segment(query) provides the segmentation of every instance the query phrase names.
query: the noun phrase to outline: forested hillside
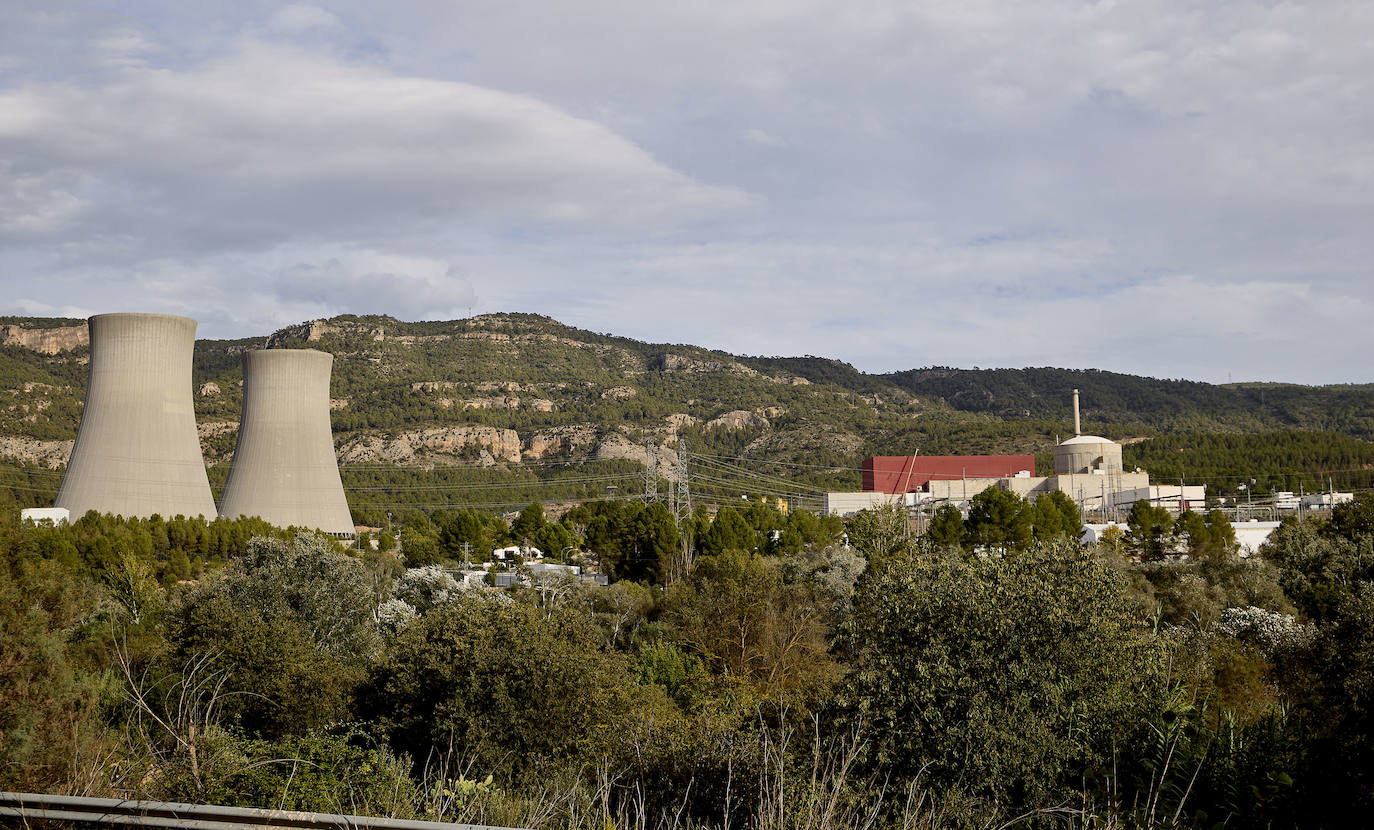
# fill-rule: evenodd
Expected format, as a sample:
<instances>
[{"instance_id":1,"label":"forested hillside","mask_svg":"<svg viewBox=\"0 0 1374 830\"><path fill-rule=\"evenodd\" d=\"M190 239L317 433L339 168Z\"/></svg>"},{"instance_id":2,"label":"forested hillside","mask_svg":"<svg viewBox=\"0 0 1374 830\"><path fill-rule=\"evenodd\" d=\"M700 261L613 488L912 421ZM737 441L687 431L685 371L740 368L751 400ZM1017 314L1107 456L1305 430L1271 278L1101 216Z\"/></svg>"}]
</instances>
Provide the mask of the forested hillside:
<instances>
[{"instance_id":1,"label":"forested hillside","mask_svg":"<svg viewBox=\"0 0 1374 830\"><path fill-rule=\"evenodd\" d=\"M376 521L381 511L437 504L514 509L534 498L576 501L638 490L640 472L652 461L665 484L675 477L679 445L702 458L697 495L719 499L756 491L804 499L826 489L858 489L860 461L870 454L1035 453L1045 466L1054 442L1071 431L1070 389L1081 389L1085 430L1132 442L1126 460L1172 479L1182 475L1221 486L1257 476L1260 488L1331 481L1345 487L1369 485L1367 441L1374 431L1374 390L1362 386L1213 385L1092 371L919 369L887 375L866 374L845 363L819 357L743 357L687 345L656 344L574 329L535 314L491 314L456 321L404 322L381 316L345 316L290 327L263 337L196 343L194 389L202 445L217 485L234 447L241 396L240 352L265 346L317 348L335 354L332 416L339 456L358 520ZM39 504L51 498L79 421L89 349L78 337L80 320L6 317L0 366L0 479L15 502ZM1218 442L1213 435L1253 436L1308 431L1303 452L1264 456L1264 438ZM748 458L751 475L721 467ZM1206 454L1206 462L1189 460L1188 447Z\"/></svg>"}]
</instances>

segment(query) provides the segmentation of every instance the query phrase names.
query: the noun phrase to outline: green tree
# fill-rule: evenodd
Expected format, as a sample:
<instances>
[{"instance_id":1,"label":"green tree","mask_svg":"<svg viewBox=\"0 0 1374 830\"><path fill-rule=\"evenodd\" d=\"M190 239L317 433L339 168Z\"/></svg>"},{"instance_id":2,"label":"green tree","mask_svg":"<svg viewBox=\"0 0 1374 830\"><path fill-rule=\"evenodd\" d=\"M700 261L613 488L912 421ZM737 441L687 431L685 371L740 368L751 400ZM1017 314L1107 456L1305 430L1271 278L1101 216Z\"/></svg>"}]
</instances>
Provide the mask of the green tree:
<instances>
[{"instance_id":1,"label":"green tree","mask_svg":"<svg viewBox=\"0 0 1374 830\"><path fill-rule=\"evenodd\" d=\"M1047 541L1061 536L1072 541L1078 541L1083 535L1083 526L1081 512L1078 506L1067 493L1057 490L1039 497L1032 507L1031 516L1034 538L1040 541Z\"/></svg>"},{"instance_id":2,"label":"green tree","mask_svg":"<svg viewBox=\"0 0 1374 830\"><path fill-rule=\"evenodd\" d=\"M546 523L542 502L534 501L521 510L511 527L511 534L519 545L533 539L538 532Z\"/></svg>"},{"instance_id":3,"label":"green tree","mask_svg":"<svg viewBox=\"0 0 1374 830\"><path fill-rule=\"evenodd\" d=\"M437 539L407 526L400 533L400 552L405 561L407 566L413 568L436 564L442 560L443 556Z\"/></svg>"},{"instance_id":4,"label":"green tree","mask_svg":"<svg viewBox=\"0 0 1374 830\"><path fill-rule=\"evenodd\" d=\"M969 541L974 545L1003 551L1025 549L1032 537L1031 513L1025 500L1015 493L996 487L989 487L971 498L966 526Z\"/></svg>"},{"instance_id":5,"label":"green tree","mask_svg":"<svg viewBox=\"0 0 1374 830\"><path fill-rule=\"evenodd\" d=\"M493 547L493 536L489 531L489 522L485 521L483 515L474 510L458 510L444 519L441 523L439 538L439 545L445 557L459 561L486 561Z\"/></svg>"},{"instance_id":6,"label":"green tree","mask_svg":"<svg viewBox=\"0 0 1374 830\"><path fill-rule=\"evenodd\" d=\"M1134 503L1128 515L1125 541L1129 551L1145 560L1161 560L1173 545L1174 520L1165 508L1152 505L1148 500L1142 499Z\"/></svg>"},{"instance_id":7,"label":"green tree","mask_svg":"<svg viewBox=\"0 0 1374 830\"><path fill-rule=\"evenodd\" d=\"M890 504L861 511L847 518L846 525L849 541L855 550L871 562L881 563L890 557L907 553L910 549L907 518L904 507Z\"/></svg>"},{"instance_id":8,"label":"green tree","mask_svg":"<svg viewBox=\"0 0 1374 830\"><path fill-rule=\"evenodd\" d=\"M340 718L346 713L351 694L381 642L373 620L373 590L362 562L338 552L331 539L304 533L291 543L265 539L253 540L244 558L185 592L169 610L168 634L173 647L168 670L175 671L201 655L218 654L230 673L223 708L249 731L271 737L302 733Z\"/></svg>"},{"instance_id":9,"label":"green tree","mask_svg":"<svg viewBox=\"0 0 1374 830\"><path fill-rule=\"evenodd\" d=\"M965 528L962 513L958 508L950 504L945 504L936 510L926 534L926 539L937 548L952 548L962 546L965 536Z\"/></svg>"},{"instance_id":10,"label":"green tree","mask_svg":"<svg viewBox=\"0 0 1374 830\"><path fill-rule=\"evenodd\" d=\"M1086 777L1111 768L1114 753L1138 730L1162 693L1163 655L1134 613L1125 579L1113 568L1065 543L1020 556L996 559L953 557L901 557L861 579L844 635L854 658L839 701L873 741L869 761L875 772L910 782L921 774L924 786L963 786L1012 810L1054 802L1078 791Z\"/></svg>"},{"instance_id":11,"label":"green tree","mask_svg":"<svg viewBox=\"0 0 1374 830\"><path fill-rule=\"evenodd\" d=\"M689 580L673 586L666 599L668 620L673 624L679 641L704 660L714 673L751 679L765 698L788 692L811 693L829 683L838 672L829 655L829 621L825 604L818 602L808 584L785 581L781 564L773 558L737 550L698 559Z\"/></svg>"},{"instance_id":12,"label":"green tree","mask_svg":"<svg viewBox=\"0 0 1374 830\"><path fill-rule=\"evenodd\" d=\"M374 671L362 697L364 711L388 732L392 746L418 760L451 754L480 770L519 772L572 761L596 761L608 754L615 756L635 732L641 718L651 718L667 703L659 689L637 685L627 658L601 649L601 637L586 615L567 609L544 609L479 597L447 604L405 626Z\"/></svg>"},{"instance_id":13,"label":"green tree","mask_svg":"<svg viewBox=\"0 0 1374 830\"><path fill-rule=\"evenodd\" d=\"M759 535L750 524L731 507L727 505L721 508L700 540L699 548L705 555L714 555L730 550L754 551L758 548Z\"/></svg>"}]
</instances>

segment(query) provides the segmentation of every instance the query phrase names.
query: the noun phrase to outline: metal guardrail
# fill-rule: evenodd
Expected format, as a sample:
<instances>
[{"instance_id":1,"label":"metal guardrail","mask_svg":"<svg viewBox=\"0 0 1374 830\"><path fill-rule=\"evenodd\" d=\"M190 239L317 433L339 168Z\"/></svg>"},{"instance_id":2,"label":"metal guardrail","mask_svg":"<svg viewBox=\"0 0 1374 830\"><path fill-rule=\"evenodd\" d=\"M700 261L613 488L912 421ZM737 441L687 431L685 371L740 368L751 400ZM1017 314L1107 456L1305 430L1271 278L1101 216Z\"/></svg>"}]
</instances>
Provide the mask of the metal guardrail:
<instances>
[{"instance_id":1,"label":"metal guardrail","mask_svg":"<svg viewBox=\"0 0 1374 830\"><path fill-rule=\"evenodd\" d=\"M115 826L174 828L181 830L254 830L258 828L303 828L307 830L510 830L514 829L441 822L195 804L6 792L0 792L0 817L34 820L47 820Z\"/></svg>"}]
</instances>

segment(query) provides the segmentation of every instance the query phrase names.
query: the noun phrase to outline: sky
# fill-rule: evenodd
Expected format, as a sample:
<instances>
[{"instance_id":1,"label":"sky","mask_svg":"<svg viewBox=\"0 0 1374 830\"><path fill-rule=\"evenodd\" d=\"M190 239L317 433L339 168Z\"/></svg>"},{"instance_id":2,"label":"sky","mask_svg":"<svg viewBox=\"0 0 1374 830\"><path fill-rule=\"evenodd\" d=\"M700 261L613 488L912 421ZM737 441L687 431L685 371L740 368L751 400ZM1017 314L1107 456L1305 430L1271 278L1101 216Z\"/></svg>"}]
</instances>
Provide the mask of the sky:
<instances>
[{"instance_id":1,"label":"sky","mask_svg":"<svg viewBox=\"0 0 1374 830\"><path fill-rule=\"evenodd\" d=\"M1090 368L1210 381L1374 382L1374 5L1364 0L1285 2L1170 0L851 0L460 2L7 2L0 5L0 285L5 313L71 317L111 311L155 311L196 317L201 337L247 337L337 313L384 313L409 321L505 311L536 312L593 331L757 355L823 355L874 373L925 366Z\"/></svg>"}]
</instances>

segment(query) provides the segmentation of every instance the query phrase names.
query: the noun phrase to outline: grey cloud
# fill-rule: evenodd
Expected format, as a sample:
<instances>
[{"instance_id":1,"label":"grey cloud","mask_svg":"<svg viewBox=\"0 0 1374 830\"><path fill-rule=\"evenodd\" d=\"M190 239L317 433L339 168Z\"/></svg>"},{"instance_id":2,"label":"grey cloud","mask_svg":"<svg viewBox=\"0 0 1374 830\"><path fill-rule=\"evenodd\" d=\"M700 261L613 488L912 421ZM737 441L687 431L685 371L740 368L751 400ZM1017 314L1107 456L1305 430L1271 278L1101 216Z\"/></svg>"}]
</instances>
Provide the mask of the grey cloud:
<instances>
[{"instance_id":1,"label":"grey cloud","mask_svg":"<svg viewBox=\"0 0 1374 830\"><path fill-rule=\"evenodd\" d=\"M207 4L145 4L109 11L0 11L0 187L0 270L34 302L142 300L201 314L207 330L255 332L336 310L426 316L424 307L467 308L442 277L459 266L481 296L475 310L536 310L591 329L761 353L829 353L877 370L936 362L983 366L1059 363L1169 375L1372 381L1363 357L1374 345L1366 320L1374 302L1374 108L1374 6L1355 0L1312 2L1161 0L1153 3L985 0L768 0L764 2L467 4L327 2L305 4L211 2Z\"/></svg>"},{"instance_id":2,"label":"grey cloud","mask_svg":"<svg viewBox=\"0 0 1374 830\"><path fill-rule=\"evenodd\" d=\"M235 55L189 72L131 69L95 89L59 84L31 84L0 93L0 148L26 167L89 177L114 193L59 230L74 234L109 234L148 239L153 250L263 246L303 235L359 240L374 224L507 221L644 226L747 203L741 191L703 185L658 163L646 152L599 125L533 99L463 83L407 77L260 43L246 43Z\"/></svg>"},{"instance_id":3,"label":"grey cloud","mask_svg":"<svg viewBox=\"0 0 1374 830\"><path fill-rule=\"evenodd\" d=\"M319 263L299 263L283 271L274 286L273 293L282 300L320 308L322 314L334 314L364 309L371 313L387 313L402 319L445 319L466 315L477 301L473 284L454 266L433 262L370 258L350 262L334 259ZM398 270L408 265L414 269L407 271Z\"/></svg>"}]
</instances>

